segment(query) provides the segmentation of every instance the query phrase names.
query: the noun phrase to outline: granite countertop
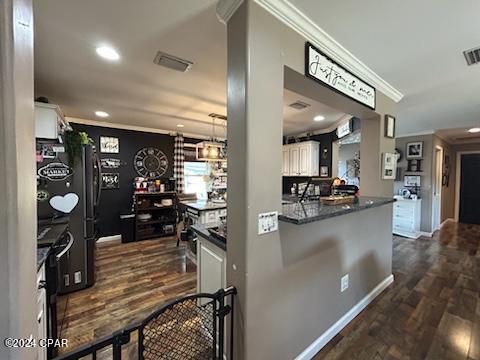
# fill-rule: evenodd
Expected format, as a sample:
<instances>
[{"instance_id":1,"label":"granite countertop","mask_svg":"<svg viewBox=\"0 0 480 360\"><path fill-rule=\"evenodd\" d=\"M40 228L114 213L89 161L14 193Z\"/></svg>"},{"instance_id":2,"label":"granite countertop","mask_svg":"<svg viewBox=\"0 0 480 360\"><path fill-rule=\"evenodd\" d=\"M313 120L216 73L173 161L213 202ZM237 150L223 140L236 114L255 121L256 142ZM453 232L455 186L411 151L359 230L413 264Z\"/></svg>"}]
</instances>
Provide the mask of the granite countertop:
<instances>
[{"instance_id":1,"label":"granite countertop","mask_svg":"<svg viewBox=\"0 0 480 360\"><path fill-rule=\"evenodd\" d=\"M54 221L49 224L46 222L41 222L42 225L38 225L37 236L37 272L46 260L52 247L62 238L67 231L69 224L62 221Z\"/></svg>"},{"instance_id":2,"label":"granite countertop","mask_svg":"<svg viewBox=\"0 0 480 360\"><path fill-rule=\"evenodd\" d=\"M206 225L198 224L192 226L192 228L198 235L212 243L218 247L226 251L226 241L228 240L223 241L216 237L211 235L207 228L218 226L218 224L208 224Z\"/></svg>"},{"instance_id":3,"label":"granite countertop","mask_svg":"<svg viewBox=\"0 0 480 360\"><path fill-rule=\"evenodd\" d=\"M200 200L187 200L185 201L180 201L180 204L184 205L184 206L192 208L199 211L205 211L214 210L224 209L228 208L226 202L220 203L215 203L210 201Z\"/></svg>"},{"instance_id":4,"label":"granite countertop","mask_svg":"<svg viewBox=\"0 0 480 360\"><path fill-rule=\"evenodd\" d=\"M288 222L299 225L314 222L363 210L384 205L395 202L396 200L392 198L368 197L359 197L358 202L351 204L327 205L323 205L318 201L299 203L286 204L282 205L282 213L277 217L281 221Z\"/></svg>"},{"instance_id":5,"label":"granite countertop","mask_svg":"<svg viewBox=\"0 0 480 360\"><path fill-rule=\"evenodd\" d=\"M37 271L40 270L40 269L46 260L49 254L51 247L38 247L37 250Z\"/></svg>"},{"instance_id":6,"label":"granite countertop","mask_svg":"<svg viewBox=\"0 0 480 360\"><path fill-rule=\"evenodd\" d=\"M59 239L61 239L68 229L69 223L55 223L53 224L38 226L37 237L37 246L51 246L55 244Z\"/></svg>"}]
</instances>

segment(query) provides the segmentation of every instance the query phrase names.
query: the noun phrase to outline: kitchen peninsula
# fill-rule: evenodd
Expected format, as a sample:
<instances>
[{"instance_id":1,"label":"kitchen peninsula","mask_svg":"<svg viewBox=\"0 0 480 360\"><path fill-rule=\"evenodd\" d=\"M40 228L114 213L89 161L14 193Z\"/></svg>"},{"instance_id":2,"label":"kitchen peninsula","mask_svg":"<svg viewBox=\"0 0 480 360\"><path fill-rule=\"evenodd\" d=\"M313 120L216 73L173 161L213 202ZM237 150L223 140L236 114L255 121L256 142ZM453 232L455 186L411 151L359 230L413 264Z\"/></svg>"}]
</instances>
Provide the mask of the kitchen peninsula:
<instances>
[{"instance_id":1,"label":"kitchen peninsula","mask_svg":"<svg viewBox=\"0 0 480 360\"><path fill-rule=\"evenodd\" d=\"M312 201L303 203L299 202L293 203L284 203L282 206L282 214L279 215L279 220L299 225L327 219L372 208L377 207L395 202L395 199L391 198L369 197L360 197L352 204L325 205L318 201Z\"/></svg>"}]
</instances>

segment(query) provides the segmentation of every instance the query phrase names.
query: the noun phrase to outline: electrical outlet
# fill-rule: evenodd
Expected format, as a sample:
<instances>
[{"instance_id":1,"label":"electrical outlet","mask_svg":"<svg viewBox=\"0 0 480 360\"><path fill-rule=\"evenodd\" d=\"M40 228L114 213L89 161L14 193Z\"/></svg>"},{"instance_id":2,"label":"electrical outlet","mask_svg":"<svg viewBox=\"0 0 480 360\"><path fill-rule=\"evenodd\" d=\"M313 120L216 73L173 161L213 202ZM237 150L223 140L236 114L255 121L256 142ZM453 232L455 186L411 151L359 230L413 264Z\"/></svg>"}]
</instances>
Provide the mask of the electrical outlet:
<instances>
[{"instance_id":1,"label":"electrical outlet","mask_svg":"<svg viewBox=\"0 0 480 360\"><path fill-rule=\"evenodd\" d=\"M69 274L64 274L64 285L68 287L69 285L70 280L69 279Z\"/></svg>"},{"instance_id":2,"label":"electrical outlet","mask_svg":"<svg viewBox=\"0 0 480 360\"><path fill-rule=\"evenodd\" d=\"M82 279L81 271L78 271L74 273L74 278L75 284L81 283Z\"/></svg>"},{"instance_id":3,"label":"electrical outlet","mask_svg":"<svg viewBox=\"0 0 480 360\"><path fill-rule=\"evenodd\" d=\"M349 284L349 275L347 274L341 278L341 292L344 292L347 288L348 290Z\"/></svg>"}]
</instances>

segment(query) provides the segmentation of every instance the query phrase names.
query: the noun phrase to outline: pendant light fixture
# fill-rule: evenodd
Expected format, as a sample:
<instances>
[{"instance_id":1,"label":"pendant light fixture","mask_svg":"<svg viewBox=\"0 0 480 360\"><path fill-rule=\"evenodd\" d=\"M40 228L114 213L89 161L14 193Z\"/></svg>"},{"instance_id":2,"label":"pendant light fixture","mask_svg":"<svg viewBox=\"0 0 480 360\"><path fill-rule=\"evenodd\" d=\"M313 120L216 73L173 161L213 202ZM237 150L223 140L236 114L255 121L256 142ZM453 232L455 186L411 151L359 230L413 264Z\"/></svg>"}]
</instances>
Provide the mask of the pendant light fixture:
<instances>
[{"instance_id":1,"label":"pendant light fixture","mask_svg":"<svg viewBox=\"0 0 480 360\"><path fill-rule=\"evenodd\" d=\"M212 136L210 141L204 141L197 144L196 147L197 160L206 161L226 161L226 156L224 144L225 143L217 141L215 132L216 120L217 118L224 120L228 119L225 116L213 113L208 116L210 116L212 120Z\"/></svg>"}]
</instances>

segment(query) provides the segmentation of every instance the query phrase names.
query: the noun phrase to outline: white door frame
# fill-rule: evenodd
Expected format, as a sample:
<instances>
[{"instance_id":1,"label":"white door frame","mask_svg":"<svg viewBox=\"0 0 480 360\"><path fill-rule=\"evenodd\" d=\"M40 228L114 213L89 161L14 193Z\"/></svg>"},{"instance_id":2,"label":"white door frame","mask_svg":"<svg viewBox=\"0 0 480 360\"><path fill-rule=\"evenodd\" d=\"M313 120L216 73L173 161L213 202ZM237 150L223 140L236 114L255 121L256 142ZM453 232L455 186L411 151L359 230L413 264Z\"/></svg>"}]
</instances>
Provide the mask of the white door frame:
<instances>
[{"instance_id":1,"label":"white door frame","mask_svg":"<svg viewBox=\"0 0 480 360\"><path fill-rule=\"evenodd\" d=\"M443 166L444 148L438 145L434 147L433 158L434 159L433 163L435 167L435 171L433 174L433 182L432 203L432 233L437 230L438 230L442 222L441 220L442 198L442 184ZM438 208L438 212L434 211L435 209L435 192L439 181L440 189L438 196L439 200ZM438 169L437 164L437 151L440 152L440 169ZM438 225L436 222L434 217L438 216Z\"/></svg>"},{"instance_id":2,"label":"white door frame","mask_svg":"<svg viewBox=\"0 0 480 360\"><path fill-rule=\"evenodd\" d=\"M456 168L455 189L455 212L454 217L456 222L459 222L460 201L461 171L461 157L462 155L471 154L480 154L480 151L461 151L456 153Z\"/></svg>"}]
</instances>

